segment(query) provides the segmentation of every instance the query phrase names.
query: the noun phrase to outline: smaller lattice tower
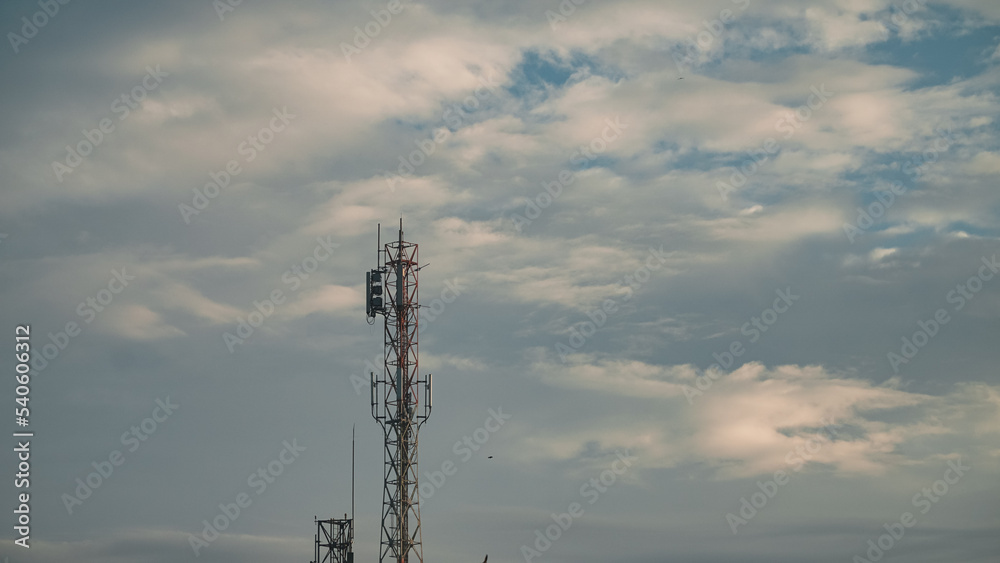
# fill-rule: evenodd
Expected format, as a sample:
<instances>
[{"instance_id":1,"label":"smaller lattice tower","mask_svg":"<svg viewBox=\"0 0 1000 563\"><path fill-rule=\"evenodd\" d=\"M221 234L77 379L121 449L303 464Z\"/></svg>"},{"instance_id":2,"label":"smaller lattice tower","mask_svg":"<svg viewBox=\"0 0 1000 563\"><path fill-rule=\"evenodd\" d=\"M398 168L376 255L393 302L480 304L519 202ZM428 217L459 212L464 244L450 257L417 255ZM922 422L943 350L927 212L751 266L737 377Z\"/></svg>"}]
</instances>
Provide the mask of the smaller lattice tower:
<instances>
[{"instance_id":1,"label":"smaller lattice tower","mask_svg":"<svg viewBox=\"0 0 1000 563\"><path fill-rule=\"evenodd\" d=\"M354 563L353 547L354 537L354 448L354 431L352 427L352 471L351 494L352 505L350 518L345 514L343 519L331 519L321 520L314 517L316 528L314 558L311 563Z\"/></svg>"}]
</instances>

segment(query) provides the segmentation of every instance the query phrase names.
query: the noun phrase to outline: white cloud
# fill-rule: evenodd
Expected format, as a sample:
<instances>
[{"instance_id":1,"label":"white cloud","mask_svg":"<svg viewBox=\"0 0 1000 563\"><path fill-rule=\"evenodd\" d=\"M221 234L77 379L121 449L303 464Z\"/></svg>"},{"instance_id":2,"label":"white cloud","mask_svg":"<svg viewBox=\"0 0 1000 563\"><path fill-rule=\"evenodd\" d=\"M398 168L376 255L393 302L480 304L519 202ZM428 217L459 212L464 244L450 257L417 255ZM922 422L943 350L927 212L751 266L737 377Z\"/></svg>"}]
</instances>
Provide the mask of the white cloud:
<instances>
[{"instance_id":1,"label":"white cloud","mask_svg":"<svg viewBox=\"0 0 1000 563\"><path fill-rule=\"evenodd\" d=\"M360 311L364 308L365 298L361 288L334 285L327 285L316 289L304 290L299 294L292 297L290 303L280 305L276 308L281 316L288 319L300 318L315 313L321 313L334 314Z\"/></svg>"},{"instance_id":2,"label":"white cloud","mask_svg":"<svg viewBox=\"0 0 1000 563\"><path fill-rule=\"evenodd\" d=\"M100 320L96 326L103 330L113 333L122 338L138 340L154 340L184 336L185 332L165 322L159 314L142 305L126 303L110 307Z\"/></svg>"},{"instance_id":3,"label":"white cloud","mask_svg":"<svg viewBox=\"0 0 1000 563\"><path fill-rule=\"evenodd\" d=\"M635 448L643 460L643 468L670 467L694 463L714 468L713 476L726 479L757 476L794 465L852 475L882 475L900 465L926 462L935 457L918 446L930 439L961 440L961 448L996 458L996 449L991 442L1000 431L1000 390L985 383L957 384L947 395L935 396L903 390L894 379L881 386L849 374L837 374L818 366L777 366L769 369L758 363L748 363L728 373L700 371L691 366L659 366L633 360L598 360L591 356L576 354L565 365L542 358L533 363L532 372L543 384L592 392L595 406L605 402L619 414L598 407L584 427L540 430L518 442L528 460L571 460L585 451L587 443L596 442L602 449ZM967 437L973 428L976 436Z\"/></svg>"}]
</instances>

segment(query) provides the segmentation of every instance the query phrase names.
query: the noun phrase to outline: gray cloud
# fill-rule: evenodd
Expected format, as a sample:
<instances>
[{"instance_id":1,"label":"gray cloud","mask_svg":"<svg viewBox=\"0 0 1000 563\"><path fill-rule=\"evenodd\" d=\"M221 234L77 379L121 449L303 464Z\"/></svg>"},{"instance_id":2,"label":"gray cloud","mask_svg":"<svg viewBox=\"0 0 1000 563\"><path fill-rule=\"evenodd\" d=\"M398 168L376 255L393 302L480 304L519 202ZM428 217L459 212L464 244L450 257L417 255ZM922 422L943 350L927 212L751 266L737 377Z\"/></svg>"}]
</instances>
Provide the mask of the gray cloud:
<instances>
[{"instance_id":1,"label":"gray cloud","mask_svg":"<svg viewBox=\"0 0 1000 563\"><path fill-rule=\"evenodd\" d=\"M46 363L32 378L32 551L1 541L0 554L14 561L149 561L194 559L188 541L293 437L310 449L196 559L208 561L267 561L311 556L312 516L339 516L349 505L348 426L358 423L358 558L377 558L382 438L353 382L381 352L381 329L362 318L363 271L373 266L376 222L388 237L402 214L407 237L421 246L421 302L430 305L456 279L462 292L421 323L421 371L435 373L435 414L421 434L421 471L458 458L454 445L482 425L488 409L501 408L513 417L423 504L425 557L516 562L527 544L627 447L640 458L538 560L847 560L859 553L960 455L974 467L890 552L909 561L987 561L995 551L998 392L993 346L1000 280L987 279L960 310L951 294L997 252L996 4L985 0L926 5L894 29L885 24L900 7L884 0L851 4L583 2L553 28L546 13L561 3L406 2L349 62L342 51L387 3L242 3L220 18L211 4L68 3L15 52L7 40L0 61L6 79L0 129L0 292L4 319L32 325L32 344ZM737 535L724 518L812 438L821 448ZM122 438L167 396L182 406L132 452ZM125 459L70 515L62 499L117 450ZM889 359L942 307L950 317L897 373ZM277 291L283 301L231 352L224 339ZM905 188L852 242L843 230L894 184ZM20 0L0 7L1 30L17 33L39 4ZM673 55L704 31L713 36L680 75ZM59 180L52 165L89 142L93 150ZM771 323L765 313L785 287L802 297ZM841 423L851 438L831 440L816 432L826 417ZM639 277L652 247L663 254L661 268ZM402 158L422 161L390 190ZM747 180L721 197L719 187L739 170ZM808 108L815 87L834 92L822 105ZM304 275L321 239L330 254ZM712 23L726 8L740 13L720 29ZM609 121L626 124L614 140L602 135ZM279 131L272 118L283 110L294 117ZM115 271L136 278L116 292ZM569 178L555 197L544 186ZM159 66L163 80L143 79Z\"/></svg>"}]
</instances>

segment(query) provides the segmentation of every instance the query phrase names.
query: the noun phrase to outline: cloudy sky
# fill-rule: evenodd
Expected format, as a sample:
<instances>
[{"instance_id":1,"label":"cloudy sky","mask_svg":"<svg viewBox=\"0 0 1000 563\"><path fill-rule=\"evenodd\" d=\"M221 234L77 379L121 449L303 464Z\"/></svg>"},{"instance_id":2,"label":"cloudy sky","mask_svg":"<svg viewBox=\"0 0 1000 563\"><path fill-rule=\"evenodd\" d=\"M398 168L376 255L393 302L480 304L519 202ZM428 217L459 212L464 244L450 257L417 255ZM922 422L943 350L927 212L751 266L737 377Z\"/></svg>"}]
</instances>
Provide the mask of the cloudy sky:
<instances>
[{"instance_id":1,"label":"cloudy sky","mask_svg":"<svg viewBox=\"0 0 1000 563\"><path fill-rule=\"evenodd\" d=\"M993 562L1000 551L1000 381L998 374L1000 162L1000 5L993 0L458 1L454 0L94 2L11 0L1 6L3 99L0 120L0 316L10 352L18 325L31 325L30 424L30 454L30 487L16 487L16 438L5 438L1 555L12 563L72 560L86 563L310 561L315 518L350 512L350 428L357 427L356 553L360 563L378 560L383 431L371 417L366 382L370 365L381 363L381 327L365 323L364 272L375 266L377 224L388 237L403 216L406 239L420 244L420 373L434 373L435 408L420 440L424 556L428 562L567 562ZM15 545L17 493L30 491L30 550ZM16 405L15 355L9 354L2 396Z\"/></svg>"}]
</instances>

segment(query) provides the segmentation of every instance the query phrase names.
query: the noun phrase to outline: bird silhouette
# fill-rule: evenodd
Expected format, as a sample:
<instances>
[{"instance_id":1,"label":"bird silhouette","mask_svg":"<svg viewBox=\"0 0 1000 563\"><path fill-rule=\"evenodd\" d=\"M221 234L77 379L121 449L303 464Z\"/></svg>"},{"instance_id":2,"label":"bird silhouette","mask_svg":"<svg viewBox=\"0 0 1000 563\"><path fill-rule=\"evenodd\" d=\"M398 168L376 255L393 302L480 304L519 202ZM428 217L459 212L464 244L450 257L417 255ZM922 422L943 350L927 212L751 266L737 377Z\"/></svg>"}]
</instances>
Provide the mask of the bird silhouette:
<instances>
[{"instance_id":1,"label":"bird silhouette","mask_svg":"<svg viewBox=\"0 0 1000 563\"><path fill-rule=\"evenodd\" d=\"M488 554L487 553L484 559L484 562L482 563L486 563L488 558Z\"/></svg>"},{"instance_id":2,"label":"bird silhouette","mask_svg":"<svg viewBox=\"0 0 1000 563\"><path fill-rule=\"evenodd\" d=\"M488 455L488 459L493 459L494 456L490 455L489 457ZM488 555L487 556L488 558Z\"/></svg>"}]
</instances>

